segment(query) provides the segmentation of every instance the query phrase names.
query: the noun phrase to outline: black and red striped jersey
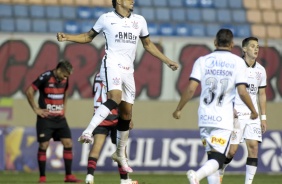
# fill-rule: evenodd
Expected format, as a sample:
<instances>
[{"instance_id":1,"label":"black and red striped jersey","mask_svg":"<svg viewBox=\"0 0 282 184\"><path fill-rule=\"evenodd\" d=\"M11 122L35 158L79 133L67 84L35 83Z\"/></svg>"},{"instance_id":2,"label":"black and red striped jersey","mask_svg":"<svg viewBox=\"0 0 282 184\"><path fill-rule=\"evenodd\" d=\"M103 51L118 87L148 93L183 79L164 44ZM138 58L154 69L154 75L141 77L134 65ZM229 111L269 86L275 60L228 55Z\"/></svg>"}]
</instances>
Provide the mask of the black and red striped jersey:
<instances>
[{"instance_id":1,"label":"black and red striped jersey","mask_svg":"<svg viewBox=\"0 0 282 184\"><path fill-rule=\"evenodd\" d=\"M103 84L99 73L97 73L94 78L93 90L94 102L94 111L103 103L107 101L107 95L105 86ZM99 126L113 126L117 124L118 118L118 109L116 108L117 109L113 109L109 115L107 117Z\"/></svg>"},{"instance_id":2,"label":"black and red striped jersey","mask_svg":"<svg viewBox=\"0 0 282 184\"><path fill-rule=\"evenodd\" d=\"M63 79L65 80L60 81L56 78L53 72L54 71L46 71L46 72L40 75L32 84L32 86L34 90L39 90L39 96L38 103L40 108L44 109L48 109L50 113L50 117L48 118L57 117L64 117L64 99L65 93L68 87L68 79Z\"/></svg>"}]
</instances>

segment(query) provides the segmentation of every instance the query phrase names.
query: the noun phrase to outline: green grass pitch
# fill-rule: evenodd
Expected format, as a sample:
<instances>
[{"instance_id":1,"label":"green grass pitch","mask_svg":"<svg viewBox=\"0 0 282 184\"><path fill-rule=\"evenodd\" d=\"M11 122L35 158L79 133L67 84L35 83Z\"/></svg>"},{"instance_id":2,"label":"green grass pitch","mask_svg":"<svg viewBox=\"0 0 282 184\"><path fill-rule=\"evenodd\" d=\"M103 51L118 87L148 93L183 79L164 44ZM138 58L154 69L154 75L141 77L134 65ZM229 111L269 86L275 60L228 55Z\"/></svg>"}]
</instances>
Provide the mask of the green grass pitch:
<instances>
[{"instance_id":1,"label":"green grass pitch","mask_svg":"<svg viewBox=\"0 0 282 184\"><path fill-rule=\"evenodd\" d=\"M139 184L187 184L189 183L186 177L185 173L170 174L168 173L160 174L150 173L135 173L130 175L130 179L137 180ZM11 172L3 171L0 174L0 184L32 184L38 182L38 173ZM282 184L282 174L277 174L273 175L267 174L257 174L254 179L253 184ZM119 175L116 173L95 173L95 184L118 184L120 183L119 179ZM226 174L223 180L223 184L240 184L244 183L244 175L242 174L234 175L236 174ZM64 174L62 173L47 172L47 183L54 184L63 184ZM83 173L74 173L79 179L83 180L84 184L85 174ZM206 178L201 181L201 184L207 184Z\"/></svg>"}]
</instances>

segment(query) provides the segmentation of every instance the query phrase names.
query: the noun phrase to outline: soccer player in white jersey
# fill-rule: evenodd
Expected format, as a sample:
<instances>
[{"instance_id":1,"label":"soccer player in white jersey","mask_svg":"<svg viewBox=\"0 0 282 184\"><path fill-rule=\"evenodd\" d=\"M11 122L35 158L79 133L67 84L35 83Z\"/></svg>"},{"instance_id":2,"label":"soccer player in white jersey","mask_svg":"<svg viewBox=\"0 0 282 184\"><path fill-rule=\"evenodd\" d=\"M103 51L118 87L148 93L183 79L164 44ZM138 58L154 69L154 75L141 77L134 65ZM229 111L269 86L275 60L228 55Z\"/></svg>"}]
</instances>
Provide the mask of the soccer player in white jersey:
<instances>
[{"instance_id":1,"label":"soccer player in white jersey","mask_svg":"<svg viewBox=\"0 0 282 184\"><path fill-rule=\"evenodd\" d=\"M253 179L257 169L258 161L258 145L262 140L262 135L266 130L267 125L266 118L266 94L265 89L267 85L267 79L266 72L263 66L256 61L257 57L258 57L259 47L258 39L255 37L247 37L242 42L243 58L245 61L245 66L247 70L247 77L248 87L247 89L254 105L255 105L257 112L260 108L261 118L253 119L249 119L250 111L242 101L236 93L235 102L236 118L234 121L234 129L232 137L230 144L230 149L227 158L223 167L220 171L221 182L223 177L225 169L232 160L238 148L240 142L242 142L245 140L248 152L248 156L246 162L246 167L245 184L252 184Z\"/></svg>"},{"instance_id":2,"label":"soccer player in white jersey","mask_svg":"<svg viewBox=\"0 0 282 184\"><path fill-rule=\"evenodd\" d=\"M233 33L228 29L220 29L216 35L215 42L216 50L209 54L201 57L196 60L194 64L187 89L183 93L176 109L173 114L174 118L179 119L181 115L181 111L185 105L193 96L199 84L201 84L201 90L200 103L198 111L198 125L200 130L200 134L203 144L208 155L208 161L200 168L196 171L190 170L186 173L190 184L198 184L205 177L210 176L208 179L209 184L219 183L219 174L217 170L222 167L229 149L229 142L233 128L233 103L235 96L236 87L240 96L240 97L250 110L251 112L249 115L251 119L256 119L258 115L249 95L246 89L247 80L244 74L245 68L245 63L243 59L235 55L230 52L233 46ZM218 176L212 176L216 174Z\"/></svg>"},{"instance_id":3,"label":"soccer player in white jersey","mask_svg":"<svg viewBox=\"0 0 282 184\"><path fill-rule=\"evenodd\" d=\"M108 96L108 100L99 107L90 122L87 128L83 132L80 139L87 143L91 140L92 131L107 117L111 110L119 106L119 118L117 128L117 151L112 155L112 159L120 164L125 172L132 172L132 171L127 162L125 155L125 148L127 143L129 132L129 125L132 113L132 107L134 102L135 96L134 66L133 63L135 58L138 40L141 39L144 49L160 60L173 70L177 70L178 64L168 58L158 50L154 43L150 39L146 21L143 16L132 13L134 5L134 0L112 0L114 11L101 15L93 27L89 32L75 35L73 35L62 33L57 33L57 37L58 41L70 41L80 43L90 43L99 33L103 33L106 41L105 48L106 53L101 63L100 74L104 84L107 88Z\"/></svg>"}]
</instances>

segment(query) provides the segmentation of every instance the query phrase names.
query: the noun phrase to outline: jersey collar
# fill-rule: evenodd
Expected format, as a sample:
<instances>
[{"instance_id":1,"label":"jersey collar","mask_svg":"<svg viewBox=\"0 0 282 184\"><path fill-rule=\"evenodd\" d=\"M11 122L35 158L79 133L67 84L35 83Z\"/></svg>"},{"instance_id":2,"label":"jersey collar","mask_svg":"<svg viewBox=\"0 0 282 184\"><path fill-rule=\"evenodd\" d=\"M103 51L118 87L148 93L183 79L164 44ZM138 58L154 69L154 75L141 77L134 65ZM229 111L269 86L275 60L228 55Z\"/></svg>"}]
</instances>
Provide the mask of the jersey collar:
<instances>
[{"instance_id":1,"label":"jersey collar","mask_svg":"<svg viewBox=\"0 0 282 184\"><path fill-rule=\"evenodd\" d=\"M121 18L126 18L124 16L120 14L115 10L115 12L114 10L115 14ZM128 19L129 17L130 19L131 13L127 16Z\"/></svg>"},{"instance_id":2,"label":"jersey collar","mask_svg":"<svg viewBox=\"0 0 282 184\"><path fill-rule=\"evenodd\" d=\"M213 51L223 51L232 52L230 50L222 49L216 49Z\"/></svg>"},{"instance_id":3,"label":"jersey collar","mask_svg":"<svg viewBox=\"0 0 282 184\"><path fill-rule=\"evenodd\" d=\"M251 66L244 60L245 61L245 63L247 65L248 68L251 67L251 68L255 68L257 62L255 61L254 64ZM244 59L244 58L243 58Z\"/></svg>"}]
</instances>

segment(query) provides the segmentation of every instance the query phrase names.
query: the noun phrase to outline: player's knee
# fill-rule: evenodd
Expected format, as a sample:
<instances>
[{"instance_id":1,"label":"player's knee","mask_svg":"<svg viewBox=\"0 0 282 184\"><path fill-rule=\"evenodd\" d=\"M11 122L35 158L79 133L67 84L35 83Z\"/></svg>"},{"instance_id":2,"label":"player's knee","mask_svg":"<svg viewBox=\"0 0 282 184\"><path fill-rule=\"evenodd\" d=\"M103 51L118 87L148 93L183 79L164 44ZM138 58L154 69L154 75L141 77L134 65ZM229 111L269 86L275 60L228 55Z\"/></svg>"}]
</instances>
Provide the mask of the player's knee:
<instances>
[{"instance_id":1,"label":"player's knee","mask_svg":"<svg viewBox=\"0 0 282 184\"><path fill-rule=\"evenodd\" d=\"M117 126L117 130L121 131L125 131L129 130L129 125L131 120L125 120L120 117L119 117Z\"/></svg>"},{"instance_id":2,"label":"player's knee","mask_svg":"<svg viewBox=\"0 0 282 184\"><path fill-rule=\"evenodd\" d=\"M221 169L226 159L226 156L224 154L217 152L210 152L208 155L208 160L209 160L213 159L217 161L219 165L219 169Z\"/></svg>"}]
</instances>

